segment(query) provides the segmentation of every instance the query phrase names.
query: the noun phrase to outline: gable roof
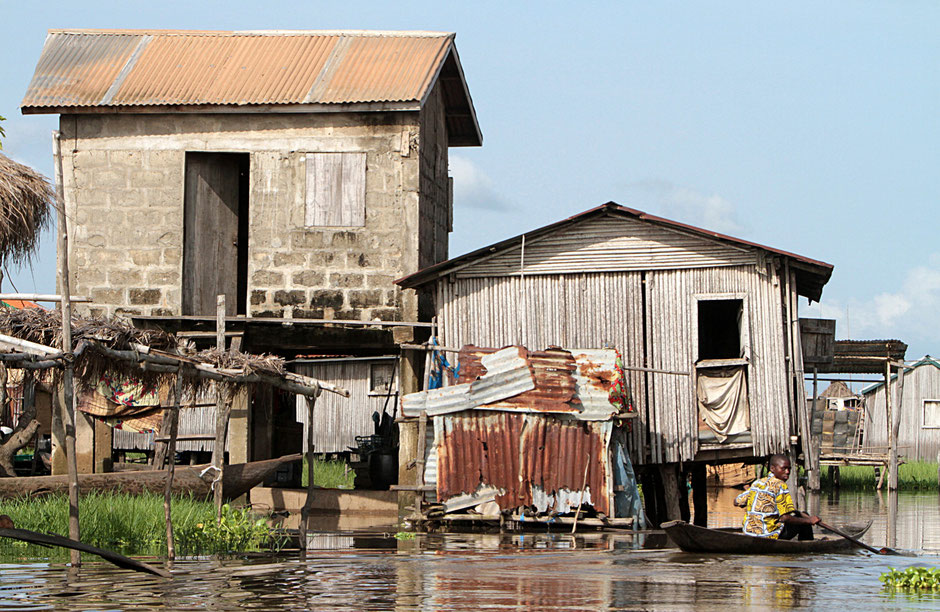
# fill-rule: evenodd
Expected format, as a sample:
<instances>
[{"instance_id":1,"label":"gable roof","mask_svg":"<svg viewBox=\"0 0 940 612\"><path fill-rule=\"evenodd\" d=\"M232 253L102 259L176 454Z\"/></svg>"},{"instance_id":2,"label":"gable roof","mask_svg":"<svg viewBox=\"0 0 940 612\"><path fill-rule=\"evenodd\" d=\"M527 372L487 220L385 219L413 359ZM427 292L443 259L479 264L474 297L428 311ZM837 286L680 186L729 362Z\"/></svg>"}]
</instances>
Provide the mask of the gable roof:
<instances>
[{"instance_id":1,"label":"gable roof","mask_svg":"<svg viewBox=\"0 0 940 612\"><path fill-rule=\"evenodd\" d=\"M928 355L927 355L915 363L905 367L905 371L908 372L926 365L930 365L940 370L940 362ZM876 391L884 386L884 382L877 382L865 387L861 391L861 395L868 395ZM893 374L891 377L891 381L893 381L897 378L897 374Z\"/></svg>"},{"instance_id":2,"label":"gable roof","mask_svg":"<svg viewBox=\"0 0 940 612\"><path fill-rule=\"evenodd\" d=\"M424 269L395 281L404 288L416 288L475 262L521 245L524 237L528 248L529 241L552 234L562 234L564 230L589 220L605 216L639 220L662 228L739 248L762 251L768 254L786 257L796 273L798 293L813 300L819 301L823 287L830 278L834 266L830 264L704 229L648 214L644 212L622 206L614 202L609 202L563 220L479 249Z\"/></svg>"},{"instance_id":3,"label":"gable roof","mask_svg":"<svg viewBox=\"0 0 940 612\"><path fill-rule=\"evenodd\" d=\"M455 33L432 32L316 31L50 30L21 106L22 113L145 112L234 110L275 112L294 111L325 112L419 110L436 83L442 83L450 144L456 146L480 146L482 137L454 43Z\"/></svg>"}]
</instances>

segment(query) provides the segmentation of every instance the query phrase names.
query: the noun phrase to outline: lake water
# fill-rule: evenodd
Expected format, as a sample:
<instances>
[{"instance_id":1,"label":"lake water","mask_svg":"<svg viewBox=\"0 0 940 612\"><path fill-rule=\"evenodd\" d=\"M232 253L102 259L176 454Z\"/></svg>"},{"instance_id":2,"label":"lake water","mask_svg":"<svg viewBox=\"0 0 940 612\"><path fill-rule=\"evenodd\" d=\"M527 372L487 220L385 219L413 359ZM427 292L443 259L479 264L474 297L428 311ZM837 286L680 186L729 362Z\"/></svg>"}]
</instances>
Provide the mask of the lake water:
<instances>
[{"instance_id":1,"label":"lake water","mask_svg":"<svg viewBox=\"0 0 940 612\"><path fill-rule=\"evenodd\" d=\"M895 511L887 495L847 493L819 498L819 515L830 524L872 518L875 524L863 540L877 548L886 544L908 552L910 556L880 556L864 552L806 557L756 557L687 554L664 546L661 535L536 533L422 535L401 542L392 537L393 528L351 532L326 531L313 539L317 549L301 555L257 555L228 559L178 560L172 567L174 579L158 578L123 570L88 558L80 569L33 561L0 564L0 610L109 610L132 609L215 610L242 609L437 610L677 610L801 608L831 610L940 609L939 595L908 596L885 593L877 577L891 566L940 565L940 498L935 494L899 494ZM741 512L730 504L735 490L716 490L710 495L710 526L737 526ZM889 528L891 515L896 516L895 528Z\"/></svg>"}]
</instances>

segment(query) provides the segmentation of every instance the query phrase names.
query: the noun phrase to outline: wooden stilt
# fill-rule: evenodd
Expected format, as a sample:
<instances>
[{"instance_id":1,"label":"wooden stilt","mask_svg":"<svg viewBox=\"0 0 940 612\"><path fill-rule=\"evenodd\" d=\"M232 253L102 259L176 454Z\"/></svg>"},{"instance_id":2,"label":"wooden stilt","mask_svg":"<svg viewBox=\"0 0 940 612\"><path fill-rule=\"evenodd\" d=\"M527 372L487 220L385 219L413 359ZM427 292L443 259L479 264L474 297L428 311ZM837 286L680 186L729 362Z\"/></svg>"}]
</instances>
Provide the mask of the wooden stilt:
<instances>
[{"instance_id":1,"label":"wooden stilt","mask_svg":"<svg viewBox=\"0 0 940 612\"><path fill-rule=\"evenodd\" d=\"M426 411L421 411L419 418L418 434L416 458L416 485L419 487L424 484L425 460L427 429L427 424L428 420ZM417 521L423 518L422 509L422 504L424 495L423 491L416 490L414 496L414 517Z\"/></svg>"},{"instance_id":2,"label":"wooden stilt","mask_svg":"<svg viewBox=\"0 0 940 612\"><path fill-rule=\"evenodd\" d=\"M314 446L313 442L314 434L314 412L316 400L316 396L312 397L308 396L306 398L307 412L307 433L306 460L308 475L307 491L304 505L301 512L299 531L299 544L302 551L306 551L307 539L306 535L309 512L314 499Z\"/></svg>"},{"instance_id":3,"label":"wooden stilt","mask_svg":"<svg viewBox=\"0 0 940 612\"><path fill-rule=\"evenodd\" d=\"M666 516L667 520L681 520L681 513L679 497L680 495L677 468L676 463L668 463L660 465L660 472L662 480L665 499Z\"/></svg>"},{"instance_id":4,"label":"wooden stilt","mask_svg":"<svg viewBox=\"0 0 940 612\"><path fill-rule=\"evenodd\" d=\"M902 362L898 368L896 388L896 400L893 404L892 418L889 425L889 448L888 485L889 491L895 491L898 487L898 439L901 415L901 408L903 399L904 383L904 366ZM890 387L886 385L886 395L890 392Z\"/></svg>"},{"instance_id":5,"label":"wooden stilt","mask_svg":"<svg viewBox=\"0 0 940 612\"><path fill-rule=\"evenodd\" d=\"M182 375L178 374L176 378L173 402L164 418L169 419L169 441L167 445L167 472L166 487L164 493L164 507L167 542L167 555L170 560L175 559L175 544L171 514L172 496L172 488L175 471L175 456L178 431L179 414L182 392Z\"/></svg>"},{"instance_id":6,"label":"wooden stilt","mask_svg":"<svg viewBox=\"0 0 940 612\"><path fill-rule=\"evenodd\" d=\"M69 479L69 539L80 541L79 504L79 489L75 435L74 374L71 357L72 351L70 277L68 255L68 234L64 192L60 133L56 131L53 140L58 221L57 228L57 252L58 260L57 271L59 291L61 298L62 332L61 337L61 351L66 357L63 378L64 400L63 420L65 433L67 464ZM72 549L70 559L73 566L80 566L80 553Z\"/></svg>"},{"instance_id":7,"label":"wooden stilt","mask_svg":"<svg viewBox=\"0 0 940 612\"><path fill-rule=\"evenodd\" d=\"M212 463L215 470L216 485L214 489L214 498L218 523L221 523L222 508L224 500L221 483L223 478L224 460L231 406L231 391L226 387L217 383L216 388L216 432L213 450L213 459ZM217 295L217 318L216 322L217 334L217 348L221 351L225 350L224 338L225 318L225 295ZM222 334L217 333L221 327Z\"/></svg>"},{"instance_id":8,"label":"wooden stilt","mask_svg":"<svg viewBox=\"0 0 940 612\"><path fill-rule=\"evenodd\" d=\"M694 510L694 517L693 521L696 526L708 527L707 480L707 472L705 463L697 463L692 466L691 474L692 494Z\"/></svg>"}]
</instances>

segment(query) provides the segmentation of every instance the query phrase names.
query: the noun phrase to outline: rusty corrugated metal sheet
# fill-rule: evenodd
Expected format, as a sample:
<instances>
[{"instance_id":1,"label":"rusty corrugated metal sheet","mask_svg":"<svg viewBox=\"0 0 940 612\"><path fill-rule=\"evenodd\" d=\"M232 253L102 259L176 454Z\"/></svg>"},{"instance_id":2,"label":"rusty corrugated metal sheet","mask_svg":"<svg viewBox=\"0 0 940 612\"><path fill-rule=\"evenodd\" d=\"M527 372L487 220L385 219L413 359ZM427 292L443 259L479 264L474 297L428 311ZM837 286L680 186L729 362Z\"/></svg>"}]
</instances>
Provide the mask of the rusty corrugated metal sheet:
<instances>
[{"instance_id":1,"label":"rusty corrugated metal sheet","mask_svg":"<svg viewBox=\"0 0 940 612\"><path fill-rule=\"evenodd\" d=\"M612 404L609 399L610 387L616 373L617 352L612 349L571 349L551 348L545 351L528 351L527 359L535 376L535 389L482 407L487 410L497 410L514 412L561 413L570 413L583 420L605 420L621 411L620 407ZM463 347L458 357L460 382L471 380L486 373L486 369L481 362L481 358L497 349L469 345Z\"/></svg>"},{"instance_id":2,"label":"rusty corrugated metal sheet","mask_svg":"<svg viewBox=\"0 0 940 612\"><path fill-rule=\"evenodd\" d=\"M607 471L610 422L588 422L564 420L547 415L526 415L501 412L475 412L444 416L444 430L438 444L437 493L439 502L476 491L481 487L492 486L502 490L495 500L502 510L541 505L540 511L568 512L581 498L582 483L586 482L583 498L599 512L610 515L609 501L612 481ZM587 464L587 481L583 473Z\"/></svg>"},{"instance_id":3,"label":"rusty corrugated metal sheet","mask_svg":"<svg viewBox=\"0 0 940 612\"><path fill-rule=\"evenodd\" d=\"M212 32L113 30L51 30L22 104L23 109L171 105L336 104L382 102L422 102L453 45L453 33L422 32Z\"/></svg>"},{"instance_id":4,"label":"rusty corrugated metal sheet","mask_svg":"<svg viewBox=\"0 0 940 612\"><path fill-rule=\"evenodd\" d=\"M535 388L535 380L527 359L527 351L522 347L509 347L481 356L481 370L485 373L469 382L405 395L402 400L402 413L406 416L418 416L423 410L429 415L438 415L473 409L480 406L489 405L509 397L515 396Z\"/></svg>"}]
</instances>

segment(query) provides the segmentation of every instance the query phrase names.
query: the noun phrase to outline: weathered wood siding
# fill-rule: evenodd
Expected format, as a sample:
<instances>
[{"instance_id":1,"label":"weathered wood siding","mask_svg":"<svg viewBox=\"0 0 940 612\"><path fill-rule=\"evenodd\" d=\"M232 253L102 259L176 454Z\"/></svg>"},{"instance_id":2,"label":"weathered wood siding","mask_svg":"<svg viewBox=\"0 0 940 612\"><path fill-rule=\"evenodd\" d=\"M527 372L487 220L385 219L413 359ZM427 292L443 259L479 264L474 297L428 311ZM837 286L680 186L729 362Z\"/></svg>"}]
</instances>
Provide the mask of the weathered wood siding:
<instances>
[{"instance_id":1,"label":"weathered wood siding","mask_svg":"<svg viewBox=\"0 0 940 612\"><path fill-rule=\"evenodd\" d=\"M749 361L747 371L751 432L756 456L787 449L792 428L787 388L786 342L781 291L773 276L763 273L754 265L721 268L654 271L647 274L648 354L651 368L674 371L692 371L696 360L697 340L697 294L743 294L749 342L746 351ZM679 461L693 458L698 446L698 431L694 381L691 377L651 374L649 378L649 429L651 453L654 460Z\"/></svg>"},{"instance_id":2,"label":"weathered wood siding","mask_svg":"<svg viewBox=\"0 0 940 612\"><path fill-rule=\"evenodd\" d=\"M749 265L645 271L568 272L575 263L561 265L562 274L519 275L519 259L512 275L495 276L497 268L490 266L483 277L468 277L470 270L483 271L477 265L463 269L456 277L438 280L437 306L443 345L459 347L468 343L496 347L520 343L539 350L553 344L569 348L615 347L621 350L625 365L693 373L696 347L697 294L735 294L744 296L748 331L748 376L752 435L756 455L786 450L793 427L790 416L784 300L786 293L773 266L754 265L755 255L748 254ZM639 413L632 436L634 460L658 462L692 460L698 448L697 410L692 376L631 371L630 384ZM590 260L583 260L581 268L602 268ZM528 262L531 251L527 244L524 261ZM688 260L698 258L698 250L688 255ZM645 314L643 291L644 277L646 285ZM644 348L644 316L647 340Z\"/></svg>"},{"instance_id":3,"label":"weathered wood siding","mask_svg":"<svg viewBox=\"0 0 940 612\"><path fill-rule=\"evenodd\" d=\"M293 369L298 373L345 388L350 391L350 398L345 398L333 393L322 393L316 401L314 416L315 424L313 445L316 453L326 453L345 452L356 445L355 436L369 436L374 434L373 412L382 414L386 406L389 412L393 411L397 403L397 393L387 399L385 395L369 395L371 364L398 364L395 359L381 359L361 359L309 361L296 363ZM307 443L306 439L307 407L304 398L297 396L297 421L304 424L304 449ZM397 389L397 379L393 387Z\"/></svg>"},{"instance_id":4,"label":"weathered wood siding","mask_svg":"<svg viewBox=\"0 0 940 612\"><path fill-rule=\"evenodd\" d=\"M482 258L477 262L457 272L457 277L499 276L523 273L527 275L542 274L572 273L588 271L635 271L732 266L755 263L755 254L751 251L673 230L668 230L643 221L618 217L606 216L590 220L526 243L524 247L509 249L489 258Z\"/></svg>"},{"instance_id":5,"label":"weathered wood siding","mask_svg":"<svg viewBox=\"0 0 940 612\"><path fill-rule=\"evenodd\" d=\"M924 413L923 400L940 399L940 369L928 363L907 372L904 379L903 397L901 404L901 419L898 437L899 455L911 460L935 461L940 450L940 428L924 427ZM866 416L864 440L863 446L875 452L886 452L888 445L887 429L885 415L885 404L884 385L865 396L866 404ZM897 394L896 378L890 385L892 408L894 410Z\"/></svg>"}]
</instances>

